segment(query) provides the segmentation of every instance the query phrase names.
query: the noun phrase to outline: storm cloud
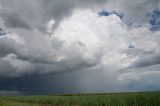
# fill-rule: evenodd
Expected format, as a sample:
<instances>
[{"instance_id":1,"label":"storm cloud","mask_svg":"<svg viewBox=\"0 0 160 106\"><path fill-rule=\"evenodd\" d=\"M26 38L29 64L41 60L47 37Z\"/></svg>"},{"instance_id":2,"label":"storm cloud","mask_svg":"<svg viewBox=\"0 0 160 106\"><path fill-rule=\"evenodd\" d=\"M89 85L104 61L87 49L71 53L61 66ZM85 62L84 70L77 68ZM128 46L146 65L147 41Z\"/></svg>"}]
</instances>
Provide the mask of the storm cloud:
<instances>
[{"instance_id":1,"label":"storm cloud","mask_svg":"<svg viewBox=\"0 0 160 106\"><path fill-rule=\"evenodd\" d=\"M96 92L115 91L124 91L132 85L135 86L138 82L140 87L135 87L135 90L148 88L149 89L159 89L159 84L156 82L153 84L155 88L151 87L153 85L146 82L150 79L154 81L159 76L160 52L160 34L159 30L154 31L150 29L153 25L149 22L155 20L147 14L152 14L155 10L159 12L160 4L159 0L148 1L150 0L133 1L135 2L124 0L117 1L107 0L34 0L0 0L0 77L2 80L2 85L5 88L9 87L4 84L6 79L14 79L17 87L14 91L25 90L20 88L19 83L32 80L38 83L42 82L41 78L44 79L44 83L47 83L47 88L53 79L54 84L51 88L57 85L57 90L64 86L66 81L69 85L66 91L64 88L61 92L70 92L70 88L74 88L74 92ZM17 78L25 79L21 82L17 82ZM30 78L30 76L39 76L35 79ZM109 14L105 15L98 15L104 12ZM155 79L152 77L156 73L158 74ZM156 26L159 22L156 16ZM76 79L75 80L65 80L68 78ZM63 82L62 84L58 84L59 80ZM38 87L43 85L40 84ZM21 88L28 87L26 86Z\"/></svg>"}]
</instances>

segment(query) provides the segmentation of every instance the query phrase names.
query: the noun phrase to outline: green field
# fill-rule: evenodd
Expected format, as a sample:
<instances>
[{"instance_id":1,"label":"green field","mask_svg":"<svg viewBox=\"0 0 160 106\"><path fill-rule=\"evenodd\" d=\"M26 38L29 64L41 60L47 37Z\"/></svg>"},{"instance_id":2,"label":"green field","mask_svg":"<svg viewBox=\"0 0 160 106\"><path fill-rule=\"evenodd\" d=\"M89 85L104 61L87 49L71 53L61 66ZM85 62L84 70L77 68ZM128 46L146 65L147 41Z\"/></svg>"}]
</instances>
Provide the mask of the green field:
<instances>
[{"instance_id":1,"label":"green field","mask_svg":"<svg viewBox=\"0 0 160 106\"><path fill-rule=\"evenodd\" d=\"M139 93L117 93L99 94L83 94L65 95L55 95L29 96L1 96L0 99L0 106L160 106L160 92L143 92Z\"/></svg>"}]
</instances>

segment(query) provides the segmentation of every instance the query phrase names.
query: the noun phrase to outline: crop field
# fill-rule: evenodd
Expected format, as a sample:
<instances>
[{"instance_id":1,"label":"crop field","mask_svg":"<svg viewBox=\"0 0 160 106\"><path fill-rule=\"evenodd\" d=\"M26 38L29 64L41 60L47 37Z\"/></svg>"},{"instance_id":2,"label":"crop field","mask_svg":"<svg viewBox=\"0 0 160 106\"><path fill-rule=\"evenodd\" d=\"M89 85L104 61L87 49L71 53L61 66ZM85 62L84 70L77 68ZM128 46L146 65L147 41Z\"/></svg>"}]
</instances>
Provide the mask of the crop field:
<instances>
[{"instance_id":1,"label":"crop field","mask_svg":"<svg viewBox=\"0 0 160 106\"><path fill-rule=\"evenodd\" d=\"M160 92L144 92L138 93L138 92L136 93L115 93L97 94L79 94L53 95L46 95L28 96L0 96L0 106L160 106Z\"/></svg>"}]
</instances>

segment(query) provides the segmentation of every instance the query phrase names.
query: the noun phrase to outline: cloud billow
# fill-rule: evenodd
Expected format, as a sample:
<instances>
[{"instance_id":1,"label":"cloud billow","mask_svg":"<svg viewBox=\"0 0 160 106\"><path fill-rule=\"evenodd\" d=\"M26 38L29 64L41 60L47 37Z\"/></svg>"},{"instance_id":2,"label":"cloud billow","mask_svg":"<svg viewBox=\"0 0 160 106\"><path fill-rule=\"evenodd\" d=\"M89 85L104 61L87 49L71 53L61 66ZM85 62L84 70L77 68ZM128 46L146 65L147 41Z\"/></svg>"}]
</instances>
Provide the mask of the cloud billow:
<instances>
[{"instance_id":1,"label":"cloud billow","mask_svg":"<svg viewBox=\"0 0 160 106\"><path fill-rule=\"evenodd\" d=\"M43 76L50 74L56 75L56 73L66 73L73 72L81 73L84 79L79 77L79 83L84 86L88 86L89 85L94 86L93 81L99 83L101 80L105 86L105 82L110 85L108 80L114 80L112 86L120 89L124 85L129 85L135 81L137 83L142 81L145 82L144 88L148 83L144 79L144 77L151 77L156 73L159 75L158 67L160 67L159 55L160 53L159 37L160 31L151 31L148 27L153 24L146 14L158 7L159 1L156 1L152 3L148 0L146 1L142 0L141 2L137 0L134 3L123 0L116 2L109 0L67 0L41 0L37 1L29 0L25 1L19 0L0 0L0 27L3 27L0 30L0 78L16 78L35 75ZM102 7L106 7L105 11L103 11ZM87 75L83 75L85 69ZM89 71L94 73L89 75ZM95 76L94 80L90 79ZM155 85L159 85L157 82ZM112 87L108 89L112 90Z\"/></svg>"}]
</instances>

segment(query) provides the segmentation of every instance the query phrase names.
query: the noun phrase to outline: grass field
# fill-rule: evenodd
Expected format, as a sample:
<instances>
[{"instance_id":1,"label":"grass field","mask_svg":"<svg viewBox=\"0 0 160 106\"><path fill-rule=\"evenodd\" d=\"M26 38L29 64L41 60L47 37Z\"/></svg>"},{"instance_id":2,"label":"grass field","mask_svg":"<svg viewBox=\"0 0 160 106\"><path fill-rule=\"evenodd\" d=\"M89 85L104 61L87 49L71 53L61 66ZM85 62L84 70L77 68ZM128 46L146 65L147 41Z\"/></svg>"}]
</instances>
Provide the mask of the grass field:
<instances>
[{"instance_id":1,"label":"grass field","mask_svg":"<svg viewBox=\"0 0 160 106\"><path fill-rule=\"evenodd\" d=\"M117 93L99 94L83 94L65 95L55 95L29 96L1 96L0 99L0 106L160 106L160 92L143 92L139 93Z\"/></svg>"}]
</instances>

